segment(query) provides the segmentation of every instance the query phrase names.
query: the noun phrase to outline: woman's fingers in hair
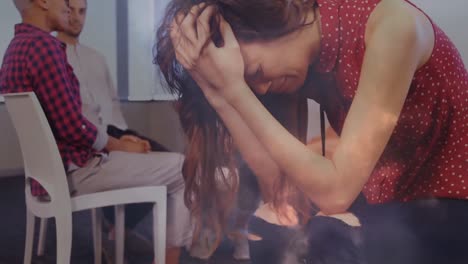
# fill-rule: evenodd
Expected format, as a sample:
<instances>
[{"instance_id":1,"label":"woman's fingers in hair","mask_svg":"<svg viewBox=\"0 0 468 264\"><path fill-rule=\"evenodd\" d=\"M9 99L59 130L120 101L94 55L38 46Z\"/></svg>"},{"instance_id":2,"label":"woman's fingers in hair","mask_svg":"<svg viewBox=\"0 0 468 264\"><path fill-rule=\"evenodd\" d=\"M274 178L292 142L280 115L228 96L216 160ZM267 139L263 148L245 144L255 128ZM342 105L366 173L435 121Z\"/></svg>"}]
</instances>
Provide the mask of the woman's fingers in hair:
<instances>
[{"instance_id":1,"label":"woman's fingers in hair","mask_svg":"<svg viewBox=\"0 0 468 264\"><path fill-rule=\"evenodd\" d=\"M183 28L182 32L188 33L184 35L193 45L189 52L194 63L195 64L202 52L204 48L208 43L212 41L211 38L210 20L215 12L215 7L211 5L208 6L204 3L193 6L185 19L182 23L181 27Z\"/></svg>"},{"instance_id":2,"label":"woman's fingers in hair","mask_svg":"<svg viewBox=\"0 0 468 264\"><path fill-rule=\"evenodd\" d=\"M191 43L195 45L197 42L198 37L197 28L197 22L198 18L206 5L205 3L200 3L202 4L195 5L190 9L188 13L184 16L183 20L180 25L184 35Z\"/></svg>"},{"instance_id":3,"label":"woman's fingers in hair","mask_svg":"<svg viewBox=\"0 0 468 264\"><path fill-rule=\"evenodd\" d=\"M191 49L191 44L186 42L188 41L183 35L180 25L183 19L183 14L178 14L174 19L171 25L170 35L177 61L185 68L190 70L194 63L190 60L190 57L186 51Z\"/></svg>"},{"instance_id":4,"label":"woman's fingers in hair","mask_svg":"<svg viewBox=\"0 0 468 264\"><path fill-rule=\"evenodd\" d=\"M171 39L173 43L177 59L186 70L191 70L197 62L203 50L207 43L211 42L211 35L209 21L215 12L215 8L212 6L208 6L204 3L193 6L187 14L183 14L181 13L176 16L172 24L171 33Z\"/></svg>"},{"instance_id":5,"label":"woman's fingers in hair","mask_svg":"<svg viewBox=\"0 0 468 264\"><path fill-rule=\"evenodd\" d=\"M170 29L170 34L171 40L173 44L174 48L177 48L183 44L184 36L183 38L183 33L181 28L180 25L183 19L183 14L179 14L175 16L171 24Z\"/></svg>"},{"instance_id":6,"label":"woman's fingers in hair","mask_svg":"<svg viewBox=\"0 0 468 264\"><path fill-rule=\"evenodd\" d=\"M238 42L229 23L221 16L220 17L220 32L222 37L224 41L224 46L227 47L233 47L235 48L239 46Z\"/></svg>"},{"instance_id":7,"label":"woman's fingers in hair","mask_svg":"<svg viewBox=\"0 0 468 264\"><path fill-rule=\"evenodd\" d=\"M207 43L211 41L211 35L210 21L216 11L214 6L207 6L200 14L197 20L197 24L198 44L202 46L197 47L200 51Z\"/></svg>"}]
</instances>

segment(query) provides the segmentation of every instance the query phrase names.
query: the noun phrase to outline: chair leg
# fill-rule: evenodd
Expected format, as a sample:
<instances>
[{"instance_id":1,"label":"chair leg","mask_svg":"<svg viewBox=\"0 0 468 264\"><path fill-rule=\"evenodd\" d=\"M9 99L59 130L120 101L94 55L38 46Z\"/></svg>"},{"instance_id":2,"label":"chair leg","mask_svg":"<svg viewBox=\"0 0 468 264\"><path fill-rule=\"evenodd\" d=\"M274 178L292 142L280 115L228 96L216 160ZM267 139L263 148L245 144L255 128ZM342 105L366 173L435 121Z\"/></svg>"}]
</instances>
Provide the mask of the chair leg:
<instances>
[{"instance_id":1,"label":"chair leg","mask_svg":"<svg viewBox=\"0 0 468 264\"><path fill-rule=\"evenodd\" d=\"M167 210L167 204L165 195L163 201L160 201L154 205L153 210L153 235L154 257L157 264L165 264L166 244L166 232Z\"/></svg>"},{"instance_id":2,"label":"chair leg","mask_svg":"<svg viewBox=\"0 0 468 264\"><path fill-rule=\"evenodd\" d=\"M30 264L32 260L33 247L34 237L34 233L35 217L27 208L26 210L26 230L25 247L24 260L24 264Z\"/></svg>"},{"instance_id":3,"label":"chair leg","mask_svg":"<svg viewBox=\"0 0 468 264\"><path fill-rule=\"evenodd\" d=\"M93 234L94 256L94 263L97 264L101 264L102 252L102 216L101 212L99 208L98 209L94 208L91 213L92 213L92 230Z\"/></svg>"},{"instance_id":4,"label":"chair leg","mask_svg":"<svg viewBox=\"0 0 468 264\"><path fill-rule=\"evenodd\" d=\"M57 244L57 263L70 263L71 259L72 235L72 217L71 212L60 212L55 216L56 222Z\"/></svg>"},{"instance_id":5,"label":"chair leg","mask_svg":"<svg viewBox=\"0 0 468 264\"><path fill-rule=\"evenodd\" d=\"M44 255L45 243L47 235L48 221L48 219L46 218L40 218L40 229L38 242L37 249L37 254L38 256L42 256Z\"/></svg>"},{"instance_id":6,"label":"chair leg","mask_svg":"<svg viewBox=\"0 0 468 264\"><path fill-rule=\"evenodd\" d=\"M123 264L124 262L124 241L125 237L124 232L125 216L125 212L124 205L116 205L115 208L115 225L114 229L115 233L116 261L116 264Z\"/></svg>"}]
</instances>

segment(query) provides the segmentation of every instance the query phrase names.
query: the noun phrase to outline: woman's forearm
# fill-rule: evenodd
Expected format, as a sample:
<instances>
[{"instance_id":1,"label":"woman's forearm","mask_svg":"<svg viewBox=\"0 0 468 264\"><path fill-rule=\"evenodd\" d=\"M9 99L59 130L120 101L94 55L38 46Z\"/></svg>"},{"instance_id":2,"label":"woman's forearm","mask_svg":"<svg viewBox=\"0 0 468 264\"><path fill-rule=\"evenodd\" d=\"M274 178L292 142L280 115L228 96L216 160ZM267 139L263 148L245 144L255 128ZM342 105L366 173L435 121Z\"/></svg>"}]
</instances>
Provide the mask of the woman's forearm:
<instances>
[{"instance_id":1,"label":"woman's forearm","mask_svg":"<svg viewBox=\"0 0 468 264\"><path fill-rule=\"evenodd\" d=\"M281 173L280 168L272 158L269 153L253 133L233 107L227 103L217 104L215 108L217 112L230 132L236 146L240 152L242 157L256 176L258 180L264 201L271 201L273 185L276 179L278 179Z\"/></svg>"},{"instance_id":2,"label":"woman's forearm","mask_svg":"<svg viewBox=\"0 0 468 264\"><path fill-rule=\"evenodd\" d=\"M304 144L297 139L278 122L265 108L248 88L237 88L235 94L230 98L226 95L226 99L238 114L238 118L242 120L254 136L265 149L273 161L279 168L278 170L284 173L299 187L324 211L328 213L338 213L342 210L346 210L349 202L353 198L348 198L354 195L343 191L351 188L346 186L348 181L343 181L332 159L325 158L311 150Z\"/></svg>"}]
</instances>

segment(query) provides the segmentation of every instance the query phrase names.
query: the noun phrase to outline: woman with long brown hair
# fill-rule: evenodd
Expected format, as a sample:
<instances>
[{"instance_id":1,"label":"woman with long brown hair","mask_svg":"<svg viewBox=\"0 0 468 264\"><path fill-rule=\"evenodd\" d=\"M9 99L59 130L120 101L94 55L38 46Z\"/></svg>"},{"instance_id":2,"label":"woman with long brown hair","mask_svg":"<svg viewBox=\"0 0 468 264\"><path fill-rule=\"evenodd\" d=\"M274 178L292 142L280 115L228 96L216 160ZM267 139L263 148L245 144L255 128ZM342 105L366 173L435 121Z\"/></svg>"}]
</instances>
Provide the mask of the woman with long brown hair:
<instances>
[{"instance_id":1,"label":"woman with long brown hair","mask_svg":"<svg viewBox=\"0 0 468 264\"><path fill-rule=\"evenodd\" d=\"M175 60L173 46L168 34L175 14L180 12L188 13L193 6L191 1L172 1L167 8L165 19L158 32L158 38L155 61L159 65L172 92L180 97L176 108L179 114L183 129L188 139L185 163L182 171L186 181L186 202L191 208L195 223L194 242L197 243L199 234L204 226L208 226L216 232L216 240L211 251L219 244L222 233L226 231L226 224L234 207L238 207L235 223L238 229L243 227L249 216L257 207L257 201L260 191L264 202L274 202L276 209L289 204L293 204L298 212L302 212L303 223L309 218L311 206L300 190L282 177L258 184L250 169L245 163L245 157L241 158L229 132L196 83ZM304 141L305 137L305 128L288 120L294 118L299 108L296 104L297 96L282 96L281 100L273 95L258 96L280 122L288 126L291 132ZM279 36L278 32L271 32ZM254 151L251 155L258 155ZM221 170L222 166L227 169Z\"/></svg>"},{"instance_id":2,"label":"woman with long brown hair","mask_svg":"<svg viewBox=\"0 0 468 264\"><path fill-rule=\"evenodd\" d=\"M462 223L468 217L462 213L468 209L466 131L468 75L459 53L443 31L420 10L408 1L402 0L275 0L271 1L215 0L193 1L175 0L170 3L163 25L158 30L157 61L170 87L179 95L181 120L189 139L189 149L185 169L187 184L186 199L198 219L205 213L218 230L227 213L237 186L234 153L239 152L258 180L264 201L278 214L279 224L294 225L308 222L313 204L324 214L339 214L347 211L361 192L370 204L408 203L432 199L457 216L438 222L444 226L459 227L457 241L468 241L468 232ZM284 99L296 95L300 98L311 98L317 101L340 136L340 140L332 157L323 157L298 140L278 122L264 106L257 96L267 94L284 95ZM436 243L442 242L444 229L423 231ZM226 166L231 175L215 178L215 170ZM266 219L270 211L260 211L259 215ZM228 196L224 196L223 188L229 188ZM424 217L427 212L423 211L418 216Z\"/></svg>"}]
</instances>

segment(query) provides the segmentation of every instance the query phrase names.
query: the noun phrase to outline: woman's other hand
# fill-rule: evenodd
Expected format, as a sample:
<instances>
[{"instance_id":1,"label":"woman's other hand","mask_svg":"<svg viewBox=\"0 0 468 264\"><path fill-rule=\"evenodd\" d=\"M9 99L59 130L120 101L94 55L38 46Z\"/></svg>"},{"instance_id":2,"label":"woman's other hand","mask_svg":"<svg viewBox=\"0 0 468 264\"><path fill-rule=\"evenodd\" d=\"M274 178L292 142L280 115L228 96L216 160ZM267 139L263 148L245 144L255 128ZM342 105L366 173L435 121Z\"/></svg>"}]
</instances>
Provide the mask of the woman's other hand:
<instances>
[{"instance_id":1,"label":"woman's other hand","mask_svg":"<svg viewBox=\"0 0 468 264\"><path fill-rule=\"evenodd\" d=\"M236 87L246 87L244 77L244 64L238 43L230 26L216 11L215 7L206 5L203 3L193 7L186 15L180 14L173 20L171 31L171 38L174 48L177 60L190 74L200 87L211 104L214 104L234 93ZM212 30L210 27L210 21L214 16L218 16L220 31L221 36L223 40L223 45L218 48L212 40Z\"/></svg>"}]
</instances>

